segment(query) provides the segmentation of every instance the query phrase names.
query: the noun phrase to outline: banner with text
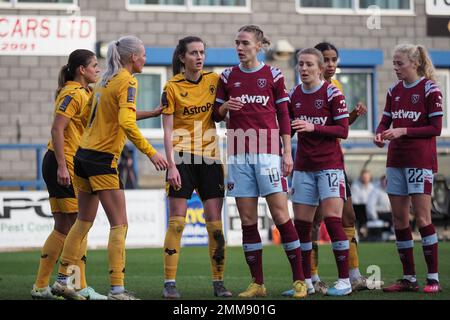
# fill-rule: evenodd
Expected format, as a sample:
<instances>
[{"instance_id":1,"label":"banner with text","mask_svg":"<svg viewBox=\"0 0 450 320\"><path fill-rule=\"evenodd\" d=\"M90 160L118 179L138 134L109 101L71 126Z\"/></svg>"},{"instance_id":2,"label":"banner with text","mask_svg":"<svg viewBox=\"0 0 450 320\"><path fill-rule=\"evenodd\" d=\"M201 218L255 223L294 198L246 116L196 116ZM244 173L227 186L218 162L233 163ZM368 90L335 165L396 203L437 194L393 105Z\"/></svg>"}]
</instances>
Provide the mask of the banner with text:
<instances>
[{"instance_id":1,"label":"banner with text","mask_svg":"<svg viewBox=\"0 0 450 320\"><path fill-rule=\"evenodd\" d=\"M76 49L87 49L95 52L96 38L96 17L66 16L24 16L0 15L0 55L11 55L56 56L67 56Z\"/></svg>"},{"instance_id":2,"label":"banner with text","mask_svg":"<svg viewBox=\"0 0 450 320\"><path fill-rule=\"evenodd\" d=\"M41 248L53 228L54 224L48 200L48 192L29 191L27 192L0 192L0 251L28 248ZM127 205L128 229L126 243L127 247L163 247L166 219L165 197L164 190L126 190L125 195ZM88 244L90 248L107 246L110 227L105 213L100 204L95 222L89 233Z\"/></svg>"}]
</instances>

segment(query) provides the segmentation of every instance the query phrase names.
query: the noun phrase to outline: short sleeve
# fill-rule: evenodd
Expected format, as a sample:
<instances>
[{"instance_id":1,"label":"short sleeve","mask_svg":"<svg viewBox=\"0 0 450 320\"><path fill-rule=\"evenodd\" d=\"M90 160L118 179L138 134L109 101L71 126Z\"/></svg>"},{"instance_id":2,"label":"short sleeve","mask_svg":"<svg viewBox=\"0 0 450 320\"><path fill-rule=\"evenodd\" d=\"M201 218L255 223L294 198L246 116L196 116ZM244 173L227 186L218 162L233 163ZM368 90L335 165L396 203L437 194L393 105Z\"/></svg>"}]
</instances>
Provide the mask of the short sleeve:
<instances>
[{"instance_id":1,"label":"short sleeve","mask_svg":"<svg viewBox=\"0 0 450 320\"><path fill-rule=\"evenodd\" d=\"M174 114L175 110L175 97L172 86L168 83L164 86L163 92L161 96L161 104L163 108L162 114L169 115Z\"/></svg>"},{"instance_id":2,"label":"short sleeve","mask_svg":"<svg viewBox=\"0 0 450 320\"><path fill-rule=\"evenodd\" d=\"M75 91L68 94L63 97L59 101L57 106L56 113L64 116L70 119L76 115L76 114L81 112L82 103L80 95Z\"/></svg>"},{"instance_id":3,"label":"short sleeve","mask_svg":"<svg viewBox=\"0 0 450 320\"><path fill-rule=\"evenodd\" d=\"M127 108L132 109L136 111L137 96L138 88L138 83L137 79L133 78L128 79L130 80L124 81L124 82L119 88L118 96L119 104L119 108Z\"/></svg>"}]
</instances>

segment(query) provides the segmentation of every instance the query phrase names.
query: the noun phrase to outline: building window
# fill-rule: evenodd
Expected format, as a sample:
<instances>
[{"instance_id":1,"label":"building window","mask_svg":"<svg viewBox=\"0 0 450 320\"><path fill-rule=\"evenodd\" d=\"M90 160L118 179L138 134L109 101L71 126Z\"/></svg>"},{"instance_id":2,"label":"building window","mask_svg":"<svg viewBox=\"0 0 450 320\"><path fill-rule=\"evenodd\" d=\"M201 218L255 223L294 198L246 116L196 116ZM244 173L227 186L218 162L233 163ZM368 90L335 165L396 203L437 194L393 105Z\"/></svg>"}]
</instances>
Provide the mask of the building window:
<instances>
[{"instance_id":1,"label":"building window","mask_svg":"<svg viewBox=\"0 0 450 320\"><path fill-rule=\"evenodd\" d=\"M356 14L367 15L373 14L373 6L378 7L380 13L384 15L414 15L414 0L316 0L296 0L296 5L298 13L321 14Z\"/></svg>"},{"instance_id":2,"label":"building window","mask_svg":"<svg viewBox=\"0 0 450 320\"><path fill-rule=\"evenodd\" d=\"M363 102L367 107L368 111L366 115L360 117L353 123L349 132L350 135L355 137L360 136L371 135L373 130L372 126L374 109L373 102L374 87L373 89L373 69L364 69L342 68L336 72L336 78L342 85L349 111L350 113L359 101Z\"/></svg>"},{"instance_id":3,"label":"building window","mask_svg":"<svg viewBox=\"0 0 450 320\"><path fill-rule=\"evenodd\" d=\"M352 0L299 0L300 4L300 7L305 8L323 8L342 9L351 9L352 7Z\"/></svg>"},{"instance_id":4,"label":"building window","mask_svg":"<svg viewBox=\"0 0 450 320\"><path fill-rule=\"evenodd\" d=\"M32 9L53 10L76 10L79 8L78 4L78 0L0 0L0 8L23 9Z\"/></svg>"},{"instance_id":5,"label":"building window","mask_svg":"<svg viewBox=\"0 0 450 320\"><path fill-rule=\"evenodd\" d=\"M437 72L437 82L441 90L443 98L443 105L442 103L444 114L442 124L442 135L450 136L450 117L448 107L449 109L450 97L450 70L439 69Z\"/></svg>"},{"instance_id":6,"label":"building window","mask_svg":"<svg viewBox=\"0 0 450 320\"><path fill-rule=\"evenodd\" d=\"M167 80L167 72L166 68L160 67L145 67L142 73L135 75L138 80L138 87L137 110L151 110L160 105L160 98L163 87ZM138 121L138 126L146 138L162 138L163 134L161 117L152 118Z\"/></svg>"},{"instance_id":7,"label":"building window","mask_svg":"<svg viewBox=\"0 0 450 320\"><path fill-rule=\"evenodd\" d=\"M247 13L250 12L251 6L251 0L127 0L127 9L131 11L184 11L207 12L243 12Z\"/></svg>"},{"instance_id":8,"label":"building window","mask_svg":"<svg viewBox=\"0 0 450 320\"><path fill-rule=\"evenodd\" d=\"M360 7L361 9L365 9L369 7L374 5L380 7L380 9L402 10L411 10L412 8L412 1L408 0L360 0L359 3L360 3Z\"/></svg>"}]
</instances>

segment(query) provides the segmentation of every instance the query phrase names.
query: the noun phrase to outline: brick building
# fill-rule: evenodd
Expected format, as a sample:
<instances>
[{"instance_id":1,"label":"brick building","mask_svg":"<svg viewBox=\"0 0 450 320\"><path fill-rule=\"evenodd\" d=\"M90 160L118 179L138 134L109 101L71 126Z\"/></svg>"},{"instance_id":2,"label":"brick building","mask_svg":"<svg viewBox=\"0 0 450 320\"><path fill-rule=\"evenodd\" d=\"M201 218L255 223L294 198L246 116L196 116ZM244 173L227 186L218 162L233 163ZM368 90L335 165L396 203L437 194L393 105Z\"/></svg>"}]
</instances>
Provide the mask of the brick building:
<instances>
[{"instance_id":1,"label":"brick building","mask_svg":"<svg viewBox=\"0 0 450 320\"><path fill-rule=\"evenodd\" d=\"M366 161L371 161L371 168L379 174L383 171L385 150L376 150L371 143L371 138L384 106L386 91L396 78L392 70L391 54L396 44L405 42L424 44L431 52L432 58L438 70L439 83L444 94L446 112L442 137L439 142L441 172L450 176L450 161L445 154L450 145L450 116L448 112L450 97L450 30L439 30L434 13L443 13L450 17L450 7L441 1L424 0L392 0L388 1L362 0L325 1L293 0L60 0L48 1L0 0L0 144L27 143L46 143L50 135L54 96L59 68L66 62L69 51L58 56L51 55L43 49L42 55L18 53L10 47L8 34L17 28L12 21L22 16L39 18L56 17L94 17L94 41L89 44L91 50L123 35L134 34L141 38L148 49L147 65L143 74L139 75L140 83L139 107L147 108L157 106L163 84L171 75L172 50L179 38L189 35L198 35L207 42L207 68L219 72L227 66L238 62L234 49L234 36L238 28L245 24L259 24L272 41L274 50L265 56L266 62L280 67L285 74L287 87L292 87L296 80L294 56L285 61L273 53L287 42L295 49L313 46L324 40L334 43L341 51L339 79L343 84L347 99L352 104L362 99L369 107L368 115L357 122L345 144L347 149L347 164L350 175L354 178ZM0 152L0 179L25 179L36 176L36 158L34 150L2 150ZM139 155L138 165L142 186L161 185L162 177L153 171L149 161ZM145 135L162 147L162 132L160 119L153 119L139 123ZM437 36L428 36L427 23L434 26ZM36 28L28 32L21 30L23 37L32 35ZM379 5L378 9L366 9L373 4Z\"/></svg>"}]
</instances>

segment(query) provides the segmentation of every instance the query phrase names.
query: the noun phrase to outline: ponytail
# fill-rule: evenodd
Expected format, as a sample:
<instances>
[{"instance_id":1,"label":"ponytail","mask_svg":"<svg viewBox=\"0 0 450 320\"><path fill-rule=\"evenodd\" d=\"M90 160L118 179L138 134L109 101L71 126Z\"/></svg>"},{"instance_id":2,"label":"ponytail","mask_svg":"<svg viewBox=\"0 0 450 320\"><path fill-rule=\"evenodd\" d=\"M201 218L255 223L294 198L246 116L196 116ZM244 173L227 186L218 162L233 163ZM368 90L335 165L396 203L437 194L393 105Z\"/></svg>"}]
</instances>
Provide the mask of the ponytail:
<instances>
[{"instance_id":1,"label":"ponytail","mask_svg":"<svg viewBox=\"0 0 450 320\"><path fill-rule=\"evenodd\" d=\"M55 93L55 100L67 81L73 81L78 71L80 66L87 67L91 61L92 58L95 57L95 54L89 50L79 49L72 52L69 56L68 63L62 67L61 67L58 78L58 87Z\"/></svg>"},{"instance_id":2,"label":"ponytail","mask_svg":"<svg viewBox=\"0 0 450 320\"><path fill-rule=\"evenodd\" d=\"M143 42L138 38L134 36L123 36L119 40L111 42L108 47L107 56L107 66L106 70L103 75L100 82L100 86L104 87L108 82L123 66L129 62L132 54L138 54L140 49L143 45Z\"/></svg>"},{"instance_id":3,"label":"ponytail","mask_svg":"<svg viewBox=\"0 0 450 320\"><path fill-rule=\"evenodd\" d=\"M188 44L195 42L202 42L206 49L206 45L202 39L198 37L194 36L189 36L179 40L178 44L174 51L172 61L172 67L173 75L175 75L181 72L184 68L184 64L179 57L183 57L186 53Z\"/></svg>"},{"instance_id":4,"label":"ponytail","mask_svg":"<svg viewBox=\"0 0 450 320\"><path fill-rule=\"evenodd\" d=\"M405 44L400 44L395 48L394 52L400 52L406 54L408 58L411 62L415 62L418 65L417 72L419 76L424 77L435 82L436 82L435 69L433 64L427 51L425 47L421 45Z\"/></svg>"},{"instance_id":5,"label":"ponytail","mask_svg":"<svg viewBox=\"0 0 450 320\"><path fill-rule=\"evenodd\" d=\"M57 98L60 92L64 86L67 81L73 80L73 76L70 73L69 65L67 64L62 67L61 67L58 78L58 87L55 93L55 99Z\"/></svg>"},{"instance_id":6,"label":"ponytail","mask_svg":"<svg viewBox=\"0 0 450 320\"><path fill-rule=\"evenodd\" d=\"M426 49L426 48L421 45L417 45L417 49L419 53L421 63L418 68L418 74L434 82L436 82L435 68Z\"/></svg>"}]
</instances>

